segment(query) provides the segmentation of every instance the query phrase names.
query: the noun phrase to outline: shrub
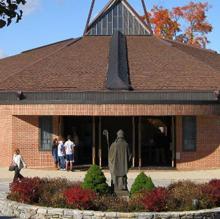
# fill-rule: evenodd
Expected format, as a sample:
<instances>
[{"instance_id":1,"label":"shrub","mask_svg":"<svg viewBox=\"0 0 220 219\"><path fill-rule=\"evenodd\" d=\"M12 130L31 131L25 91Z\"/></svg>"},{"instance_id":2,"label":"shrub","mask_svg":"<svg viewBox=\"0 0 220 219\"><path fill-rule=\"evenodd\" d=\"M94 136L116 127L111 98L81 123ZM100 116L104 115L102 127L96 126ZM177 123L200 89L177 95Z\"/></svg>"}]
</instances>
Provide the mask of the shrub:
<instances>
[{"instance_id":1,"label":"shrub","mask_svg":"<svg viewBox=\"0 0 220 219\"><path fill-rule=\"evenodd\" d=\"M128 202L125 200L112 195L104 196L102 196L98 195L94 201L93 203L94 203L95 210L102 211L106 211L123 212L128 212L129 210L128 206Z\"/></svg>"},{"instance_id":2,"label":"shrub","mask_svg":"<svg viewBox=\"0 0 220 219\"><path fill-rule=\"evenodd\" d=\"M110 189L107 183L106 182L106 178L101 170L99 166L95 165L92 165L87 172L86 176L85 177L84 181L82 185L83 188L90 189L99 194L108 194L110 191Z\"/></svg>"},{"instance_id":3,"label":"shrub","mask_svg":"<svg viewBox=\"0 0 220 219\"><path fill-rule=\"evenodd\" d=\"M139 202L144 208L144 210L149 211L157 211L155 212L161 211L165 211L167 208L167 204L166 206L168 196L168 192L166 188L159 187L157 188L156 188L151 191L146 191L142 193L142 198L141 196Z\"/></svg>"},{"instance_id":4,"label":"shrub","mask_svg":"<svg viewBox=\"0 0 220 219\"><path fill-rule=\"evenodd\" d=\"M143 197L143 193L136 193L136 195L131 197L131 199L129 201L129 211L133 212L137 212L144 211L144 207L141 203L141 198Z\"/></svg>"},{"instance_id":5,"label":"shrub","mask_svg":"<svg viewBox=\"0 0 220 219\"><path fill-rule=\"evenodd\" d=\"M130 195L131 193L131 196L144 190L150 191L155 188L155 187L152 181L151 177L146 176L144 172L141 172L136 178L131 188Z\"/></svg>"},{"instance_id":6,"label":"shrub","mask_svg":"<svg viewBox=\"0 0 220 219\"><path fill-rule=\"evenodd\" d=\"M61 178L53 179L43 178L42 180L42 184L40 189L40 193L39 204L46 206L55 207L63 207L65 204L65 200L63 195L63 191L72 186L77 185L79 186L80 185L80 181L79 183L75 183L71 182L66 179Z\"/></svg>"},{"instance_id":7,"label":"shrub","mask_svg":"<svg viewBox=\"0 0 220 219\"><path fill-rule=\"evenodd\" d=\"M182 181L172 184L168 187L169 192L168 205L169 210L180 210L178 211L187 210L194 210L194 206L192 204L193 199L197 199L199 200L199 204L198 208L208 208L212 206L211 200L210 199L207 193L204 192L204 185L202 184L198 184L198 185L190 181Z\"/></svg>"},{"instance_id":8,"label":"shrub","mask_svg":"<svg viewBox=\"0 0 220 219\"><path fill-rule=\"evenodd\" d=\"M204 185L202 189L203 189L203 194L206 194L207 195L209 199L210 205L219 206L220 206L220 180L214 179L216 180L212 180L208 183Z\"/></svg>"},{"instance_id":9,"label":"shrub","mask_svg":"<svg viewBox=\"0 0 220 219\"><path fill-rule=\"evenodd\" d=\"M31 204L34 203L38 203L40 195L40 187L42 182L39 177L35 177L33 178L25 178L20 181L17 181L10 184L10 192L8 196L9 199L20 202L25 203Z\"/></svg>"},{"instance_id":10,"label":"shrub","mask_svg":"<svg viewBox=\"0 0 220 219\"><path fill-rule=\"evenodd\" d=\"M96 197L96 193L89 189L84 189L79 186L74 186L64 191L64 196L66 203L68 207L80 209L84 210L88 210L92 208L93 204L93 201Z\"/></svg>"}]
</instances>

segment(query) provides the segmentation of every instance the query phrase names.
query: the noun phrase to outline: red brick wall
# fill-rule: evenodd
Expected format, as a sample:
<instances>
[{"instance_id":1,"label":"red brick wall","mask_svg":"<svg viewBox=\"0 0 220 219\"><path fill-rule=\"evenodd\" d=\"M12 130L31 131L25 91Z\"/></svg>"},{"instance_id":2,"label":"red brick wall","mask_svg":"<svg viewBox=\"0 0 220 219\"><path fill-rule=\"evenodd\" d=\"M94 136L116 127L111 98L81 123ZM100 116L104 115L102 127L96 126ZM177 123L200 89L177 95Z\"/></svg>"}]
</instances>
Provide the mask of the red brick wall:
<instances>
[{"instance_id":1,"label":"red brick wall","mask_svg":"<svg viewBox=\"0 0 220 219\"><path fill-rule=\"evenodd\" d=\"M7 109L3 110L1 110L0 115L0 133L1 131L0 138L0 166L9 166L9 165L11 161L12 147L11 148L12 142L12 117Z\"/></svg>"},{"instance_id":2,"label":"red brick wall","mask_svg":"<svg viewBox=\"0 0 220 219\"><path fill-rule=\"evenodd\" d=\"M1 133L0 146L2 153L0 153L0 166L8 166L10 162L14 148L19 147L29 167L48 167L53 166L53 161L51 156L51 152L44 152L39 150L39 115L56 115L53 117L54 137L58 137L60 133L59 126L60 122L59 115L104 115L102 116L114 115L118 116L123 115L131 116L146 115L155 115L159 116L170 115L177 115L177 152L180 152L180 160L177 160L177 169L203 169L220 167L220 151L219 147L220 143L220 116L214 116L214 114L220 114L219 106L212 106L198 105L194 106L188 105L16 105L12 106L8 105L2 105L0 108L0 131ZM197 120L198 124L197 133L198 138L197 147L197 152L182 152L182 121L180 115L200 115Z\"/></svg>"},{"instance_id":3,"label":"red brick wall","mask_svg":"<svg viewBox=\"0 0 220 219\"><path fill-rule=\"evenodd\" d=\"M176 164L177 169L201 169L220 168L220 116L197 116L197 147L196 152L184 152L182 149L182 117L177 117L177 149L176 151L180 153L180 160L177 160L177 166Z\"/></svg>"},{"instance_id":4,"label":"red brick wall","mask_svg":"<svg viewBox=\"0 0 220 219\"><path fill-rule=\"evenodd\" d=\"M78 104L72 105L74 104L70 104L62 105L64 104L50 105L39 105L15 105L11 106L5 105L0 106L0 110L8 110L13 115L67 115L102 116L113 116L111 115L118 116L142 116L146 115L155 116L178 115L213 115L220 114L220 106L218 105L167 105L163 104L163 105L156 104L152 105L136 104L128 104L124 105L120 104L112 105L111 104L105 105Z\"/></svg>"},{"instance_id":5,"label":"red brick wall","mask_svg":"<svg viewBox=\"0 0 220 219\"><path fill-rule=\"evenodd\" d=\"M37 116L13 116L12 123L12 134L13 132L12 139L12 143L13 149L17 147L20 149L24 159L29 167L49 167L53 166L53 162L51 154L51 151L41 151L40 148L40 140L39 117ZM57 117L53 117L53 138L58 137L59 132L58 121L59 118L56 116Z\"/></svg>"}]
</instances>

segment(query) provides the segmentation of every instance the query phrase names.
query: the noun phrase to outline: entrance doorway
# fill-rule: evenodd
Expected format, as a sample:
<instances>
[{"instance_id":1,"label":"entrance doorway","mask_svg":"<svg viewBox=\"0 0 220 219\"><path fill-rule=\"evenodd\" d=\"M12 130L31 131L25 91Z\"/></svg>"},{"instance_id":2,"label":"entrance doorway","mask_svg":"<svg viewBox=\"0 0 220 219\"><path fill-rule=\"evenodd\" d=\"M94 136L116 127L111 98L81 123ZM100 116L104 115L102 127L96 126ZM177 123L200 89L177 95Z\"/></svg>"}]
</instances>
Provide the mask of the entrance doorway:
<instances>
[{"instance_id":1,"label":"entrance doorway","mask_svg":"<svg viewBox=\"0 0 220 219\"><path fill-rule=\"evenodd\" d=\"M112 116L107 117L101 116L97 117L81 116L64 116L63 118L62 133L65 140L68 135L71 135L76 146L75 155L75 164L78 166L90 165L94 163L103 167L108 167L108 154L110 145L115 141L117 135L117 131L121 129L125 132L125 138L129 145L132 156L132 162L131 160L132 167L175 167L175 118L167 116L165 117L131 117L110 117ZM106 137L108 132L108 138Z\"/></svg>"},{"instance_id":2,"label":"entrance doorway","mask_svg":"<svg viewBox=\"0 0 220 219\"><path fill-rule=\"evenodd\" d=\"M165 167L171 167L172 165L172 156L174 151L173 150L172 146L174 142L173 136L174 136L172 124L172 117L142 117L141 120L141 149L140 147L141 153L141 165L147 167L151 166L156 167L154 166Z\"/></svg>"},{"instance_id":3,"label":"entrance doorway","mask_svg":"<svg viewBox=\"0 0 220 219\"><path fill-rule=\"evenodd\" d=\"M92 121L92 117L79 117L65 116L67 117L63 117L63 136L66 141L67 135L71 135L72 139L76 145L74 155L75 164L78 165L87 165L92 164L92 150L93 138Z\"/></svg>"},{"instance_id":4,"label":"entrance doorway","mask_svg":"<svg viewBox=\"0 0 220 219\"><path fill-rule=\"evenodd\" d=\"M108 151L110 146L116 139L117 135L117 131L121 129L124 131L126 141L128 142L130 149L131 152L132 144L132 117L102 117L102 125L101 123L102 131L101 133L102 135L101 141L102 141L101 147L102 146L101 150L102 158L102 166L108 166ZM107 140L105 133L103 133L103 132L107 131L109 136L109 143Z\"/></svg>"}]
</instances>

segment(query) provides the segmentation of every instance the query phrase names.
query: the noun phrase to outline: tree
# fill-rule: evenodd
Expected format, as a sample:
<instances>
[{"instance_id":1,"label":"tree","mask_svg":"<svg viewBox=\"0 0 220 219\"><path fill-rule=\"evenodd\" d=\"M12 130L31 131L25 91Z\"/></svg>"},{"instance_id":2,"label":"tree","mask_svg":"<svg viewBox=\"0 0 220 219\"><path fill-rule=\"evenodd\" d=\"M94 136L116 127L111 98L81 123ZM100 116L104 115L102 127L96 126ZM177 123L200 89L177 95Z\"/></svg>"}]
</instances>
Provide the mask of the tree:
<instances>
[{"instance_id":1,"label":"tree","mask_svg":"<svg viewBox=\"0 0 220 219\"><path fill-rule=\"evenodd\" d=\"M205 48L208 42L207 34L212 31L212 24L208 23L206 14L209 8L208 3L197 3L191 2L185 6L181 7L175 7L170 10L162 7L154 6L152 10L150 11L149 16L152 27L155 35L161 38L166 39L170 39L174 40L199 47Z\"/></svg>"},{"instance_id":2,"label":"tree","mask_svg":"<svg viewBox=\"0 0 220 219\"><path fill-rule=\"evenodd\" d=\"M6 25L10 25L13 19L15 19L17 23L18 22L21 20L22 16L22 10L19 9L20 6L25 4L26 2L26 0L0 0L0 28L2 28Z\"/></svg>"}]
</instances>

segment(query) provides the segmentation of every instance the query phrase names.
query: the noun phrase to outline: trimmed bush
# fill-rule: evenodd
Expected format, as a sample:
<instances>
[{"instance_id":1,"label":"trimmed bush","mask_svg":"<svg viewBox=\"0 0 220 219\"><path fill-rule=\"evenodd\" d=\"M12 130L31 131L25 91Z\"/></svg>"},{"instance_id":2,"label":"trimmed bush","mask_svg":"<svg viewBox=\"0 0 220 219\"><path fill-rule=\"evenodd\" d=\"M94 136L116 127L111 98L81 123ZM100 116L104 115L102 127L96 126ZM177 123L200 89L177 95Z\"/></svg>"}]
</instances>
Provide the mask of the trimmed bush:
<instances>
[{"instance_id":1,"label":"trimmed bush","mask_svg":"<svg viewBox=\"0 0 220 219\"><path fill-rule=\"evenodd\" d=\"M140 205L142 205L146 211L157 211L155 212L162 211L166 211L167 209L167 204L168 192L166 188L165 188L160 187L156 188L151 191L145 191L142 195L142 196L140 200Z\"/></svg>"},{"instance_id":2,"label":"trimmed bush","mask_svg":"<svg viewBox=\"0 0 220 219\"><path fill-rule=\"evenodd\" d=\"M110 191L110 189L107 183L106 182L106 178L101 170L99 166L95 165L92 165L87 172L86 177L85 175L84 181L81 188L90 189L99 194L108 194Z\"/></svg>"},{"instance_id":3,"label":"trimmed bush","mask_svg":"<svg viewBox=\"0 0 220 219\"><path fill-rule=\"evenodd\" d=\"M100 211L105 211L122 212L129 212L128 203L127 201L121 198L111 195L106 196L102 196L98 195L94 201L95 210Z\"/></svg>"},{"instance_id":4,"label":"trimmed bush","mask_svg":"<svg viewBox=\"0 0 220 219\"><path fill-rule=\"evenodd\" d=\"M31 204L33 203L37 203L39 202L40 192L41 183L42 183L41 179L37 177L33 177L35 178L25 178L20 181L17 181L10 184L9 188L10 192L8 196L9 199L20 202L25 203Z\"/></svg>"},{"instance_id":5,"label":"trimmed bush","mask_svg":"<svg viewBox=\"0 0 220 219\"><path fill-rule=\"evenodd\" d=\"M79 186L74 186L64 191L64 197L66 201L67 206L73 208L84 210L90 210L93 206L93 201L96 197L96 193L89 189L84 189Z\"/></svg>"},{"instance_id":6,"label":"trimmed bush","mask_svg":"<svg viewBox=\"0 0 220 219\"><path fill-rule=\"evenodd\" d=\"M210 206L220 206L220 180L215 179L213 180L212 180L208 183L203 186L202 191L203 189L203 194L206 194L206 197L207 195L210 203Z\"/></svg>"},{"instance_id":7,"label":"trimmed bush","mask_svg":"<svg viewBox=\"0 0 220 219\"><path fill-rule=\"evenodd\" d=\"M133 184L132 185L130 193L132 197L135 193L136 194L146 190L149 191L153 190L155 187L152 181L151 177L149 177L143 172L141 172L136 178Z\"/></svg>"},{"instance_id":8,"label":"trimmed bush","mask_svg":"<svg viewBox=\"0 0 220 219\"><path fill-rule=\"evenodd\" d=\"M65 206L65 200L63 195L63 191L70 187L75 186L80 186L81 183L77 183L69 181L69 180L62 178L51 179L47 178L43 178L40 190L40 194L39 203L40 205L57 207L61 207Z\"/></svg>"},{"instance_id":9,"label":"trimmed bush","mask_svg":"<svg viewBox=\"0 0 220 219\"><path fill-rule=\"evenodd\" d=\"M188 210L195 210L193 205L192 204L193 199L195 199L199 200L199 204L198 209L208 208L212 206L213 206L212 200L210 198L208 194L205 190L206 186L203 184L196 184L190 181L182 181L175 183L171 184L168 188L169 194L168 202L168 206L169 210L179 211Z\"/></svg>"}]
</instances>

